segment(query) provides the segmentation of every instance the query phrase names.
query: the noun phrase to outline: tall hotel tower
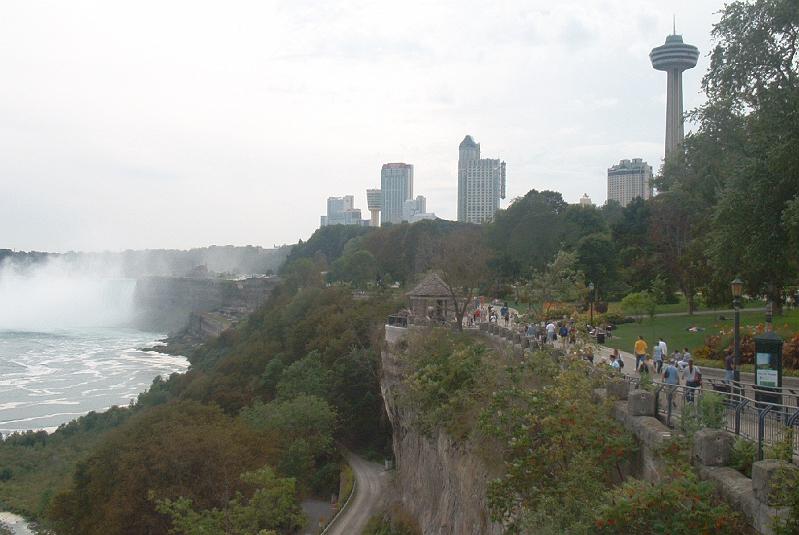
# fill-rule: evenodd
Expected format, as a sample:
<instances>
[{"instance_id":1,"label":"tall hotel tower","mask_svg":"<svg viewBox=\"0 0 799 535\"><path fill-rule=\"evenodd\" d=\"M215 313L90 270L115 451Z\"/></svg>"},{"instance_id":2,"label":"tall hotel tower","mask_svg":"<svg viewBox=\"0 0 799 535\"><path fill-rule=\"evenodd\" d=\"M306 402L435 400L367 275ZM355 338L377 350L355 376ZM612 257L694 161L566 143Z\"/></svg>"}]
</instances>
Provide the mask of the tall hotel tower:
<instances>
[{"instance_id":1,"label":"tall hotel tower","mask_svg":"<svg viewBox=\"0 0 799 535\"><path fill-rule=\"evenodd\" d=\"M468 134L459 145L458 176L458 204L457 213L458 221L474 223L491 222L499 209L500 199L505 199L506 171L506 164L498 159L480 159L480 145Z\"/></svg>"},{"instance_id":2,"label":"tall hotel tower","mask_svg":"<svg viewBox=\"0 0 799 535\"><path fill-rule=\"evenodd\" d=\"M382 207L382 223L401 223L403 219L403 209L405 201L413 198L413 165L402 163L387 163L382 166L381 173Z\"/></svg>"},{"instance_id":3,"label":"tall hotel tower","mask_svg":"<svg viewBox=\"0 0 799 535\"><path fill-rule=\"evenodd\" d=\"M677 35L675 30L674 34L667 36L665 44L655 48L650 53L650 59L654 69L667 72L667 98L665 152L666 159L682 142L684 137L682 74L684 70L690 69L696 66L699 55L697 47L684 43L681 35Z\"/></svg>"}]
</instances>

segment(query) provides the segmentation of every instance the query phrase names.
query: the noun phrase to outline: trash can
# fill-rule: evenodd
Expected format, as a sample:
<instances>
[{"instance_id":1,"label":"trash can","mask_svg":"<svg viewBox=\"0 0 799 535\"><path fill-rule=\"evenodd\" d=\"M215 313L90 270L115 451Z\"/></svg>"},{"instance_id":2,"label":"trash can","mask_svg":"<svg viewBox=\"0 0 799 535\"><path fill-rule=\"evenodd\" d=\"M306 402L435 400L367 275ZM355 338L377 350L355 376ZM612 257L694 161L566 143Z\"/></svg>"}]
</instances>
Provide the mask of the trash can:
<instances>
[{"instance_id":1,"label":"trash can","mask_svg":"<svg viewBox=\"0 0 799 535\"><path fill-rule=\"evenodd\" d=\"M596 339L598 344L604 344L606 335L604 331L598 331L596 334Z\"/></svg>"}]
</instances>

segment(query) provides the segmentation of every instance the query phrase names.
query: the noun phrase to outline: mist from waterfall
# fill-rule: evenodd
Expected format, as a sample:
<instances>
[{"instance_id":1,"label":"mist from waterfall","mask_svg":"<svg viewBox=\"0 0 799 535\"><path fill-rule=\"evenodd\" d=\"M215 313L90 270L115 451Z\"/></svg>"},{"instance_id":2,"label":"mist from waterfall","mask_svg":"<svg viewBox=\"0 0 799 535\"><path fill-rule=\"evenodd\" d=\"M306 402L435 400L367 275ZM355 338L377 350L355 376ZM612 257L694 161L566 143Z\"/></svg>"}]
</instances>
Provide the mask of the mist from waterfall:
<instances>
[{"instance_id":1,"label":"mist from waterfall","mask_svg":"<svg viewBox=\"0 0 799 535\"><path fill-rule=\"evenodd\" d=\"M47 331L80 327L112 327L129 325L134 316L133 301L136 280L121 277L119 266L114 263L56 257L34 263L23 263L6 260L0 264L0 330L35 331Z\"/></svg>"}]
</instances>

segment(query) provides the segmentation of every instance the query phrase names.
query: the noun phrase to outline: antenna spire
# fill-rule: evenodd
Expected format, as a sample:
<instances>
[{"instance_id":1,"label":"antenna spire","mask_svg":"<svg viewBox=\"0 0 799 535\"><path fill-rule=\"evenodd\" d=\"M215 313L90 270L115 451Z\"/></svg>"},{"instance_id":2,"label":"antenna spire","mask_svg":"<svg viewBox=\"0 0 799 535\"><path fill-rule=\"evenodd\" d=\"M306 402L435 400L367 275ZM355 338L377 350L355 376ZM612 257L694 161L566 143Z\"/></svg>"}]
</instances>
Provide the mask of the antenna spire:
<instances>
[{"instance_id":1,"label":"antenna spire","mask_svg":"<svg viewBox=\"0 0 799 535\"><path fill-rule=\"evenodd\" d=\"M673 34L676 35L676 14L673 14Z\"/></svg>"}]
</instances>

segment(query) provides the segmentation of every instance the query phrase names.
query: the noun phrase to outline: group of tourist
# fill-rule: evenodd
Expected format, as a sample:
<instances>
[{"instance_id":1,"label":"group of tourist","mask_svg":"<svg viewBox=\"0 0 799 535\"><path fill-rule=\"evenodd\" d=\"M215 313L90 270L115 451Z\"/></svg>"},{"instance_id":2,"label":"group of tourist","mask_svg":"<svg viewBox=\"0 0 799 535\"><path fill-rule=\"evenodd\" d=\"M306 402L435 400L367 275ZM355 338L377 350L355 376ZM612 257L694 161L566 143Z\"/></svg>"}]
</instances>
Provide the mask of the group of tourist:
<instances>
[{"instance_id":1,"label":"group of tourist","mask_svg":"<svg viewBox=\"0 0 799 535\"><path fill-rule=\"evenodd\" d=\"M675 350L670 356L665 340L661 338L654 344L651 357L649 353L649 347L643 336L639 336L634 345L635 365L635 371L642 376L647 375L661 376L664 382L669 385L678 385L682 383L689 387L696 388L701 387L702 377L700 369L694 365L692 355L686 346L682 352ZM623 370L624 362L618 349L614 349L610 357L610 366L618 370Z\"/></svg>"},{"instance_id":2,"label":"group of tourist","mask_svg":"<svg viewBox=\"0 0 799 535\"><path fill-rule=\"evenodd\" d=\"M549 320L538 323L528 323L523 336L535 342L541 347L545 344L550 344L554 346L559 343L561 347L565 349L571 344L575 343L577 334L574 320L566 321Z\"/></svg>"}]
</instances>

